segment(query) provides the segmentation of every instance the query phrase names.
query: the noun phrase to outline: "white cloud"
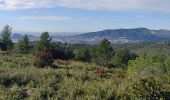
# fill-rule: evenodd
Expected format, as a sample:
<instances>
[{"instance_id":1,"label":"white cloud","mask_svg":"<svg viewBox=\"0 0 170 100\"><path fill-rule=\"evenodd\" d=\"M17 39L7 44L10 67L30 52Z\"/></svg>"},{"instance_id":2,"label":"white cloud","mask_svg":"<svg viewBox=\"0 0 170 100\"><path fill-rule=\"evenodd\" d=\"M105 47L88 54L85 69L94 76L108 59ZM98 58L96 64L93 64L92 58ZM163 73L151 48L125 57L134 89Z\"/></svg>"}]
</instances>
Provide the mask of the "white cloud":
<instances>
[{"instance_id":1,"label":"white cloud","mask_svg":"<svg viewBox=\"0 0 170 100\"><path fill-rule=\"evenodd\" d=\"M92 10L128 10L145 10L152 11L167 12L169 13L170 4L170 0L0 0L0 8L3 9L29 9L36 8L53 7L59 7L74 8L78 8Z\"/></svg>"},{"instance_id":2,"label":"white cloud","mask_svg":"<svg viewBox=\"0 0 170 100\"><path fill-rule=\"evenodd\" d=\"M20 17L20 19L25 19L38 20L58 20L56 21L64 20L68 20L72 19L72 17L66 16L55 16L50 15L46 16L30 16Z\"/></svg>"}]
</instances>

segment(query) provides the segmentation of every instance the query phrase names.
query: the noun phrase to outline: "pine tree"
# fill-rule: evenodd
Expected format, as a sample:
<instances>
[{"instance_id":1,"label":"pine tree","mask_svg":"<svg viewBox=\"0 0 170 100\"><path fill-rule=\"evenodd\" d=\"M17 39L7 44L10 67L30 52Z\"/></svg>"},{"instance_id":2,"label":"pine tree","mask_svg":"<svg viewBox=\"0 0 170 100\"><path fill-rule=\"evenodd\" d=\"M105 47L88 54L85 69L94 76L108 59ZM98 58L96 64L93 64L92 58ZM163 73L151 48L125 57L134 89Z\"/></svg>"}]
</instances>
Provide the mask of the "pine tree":
<instances>
[{"instance_id":1,"label":"pine tree","mask_svg":"<svg viewBox=\"0 0 170 100\"><path fill-rule=\"evenodd\" d=\"M40 41L38 42L37 49L38 50L43 51L41 50L45 51L49 51L51 48L51 44L52 38L50 37L48 32L43 32L41 36L40 37Z\"/></svg>"},{"instance_id":2,"label":"pine tree","mask_svg":"<svg viewBox=\"0 0 170 100\"><path fill-rule=\"evenodd\" d=\"M6 25L1 32L1 40L2 44L6 45L7 49L7 51L11 50L13 45L11 38L12 30L12 28L8 25Z\"/></svg>"},{"instance_id":3,"label":"pine tree","mask_svg":"<svg viewBox=\"0 0 170 100\"><path fill-rule=\"evenodd\" d=\"M51 52L51 42L52 38L49 36L48 32L44 32L40 37L40 41L39 41L37 46L37 50L34 55L35 55L34 65L38 67L40 67L51 66L54 60L52 55Z\"/></svg>"},{"instance_id":4,"label":"pine tree","mask_svg":"<svg viewBox=\"0 0 170 100\"><path fill-rule=\"evenodd\" d=\"M98 64L105 65L105 66L109 65L111 58L114 53L113 48L111 46L110 40L109 42L107 39L103 39L99 44L97 48L96 55L96 59L97 57L96 61Z\"/></svg>"},{"instance_id":5,"label":"pine tree","mask_svg":"<svg viewBox=\"0 0 170 100\"><path fill-rule=\"evenodd\" d=\"M29 39L27 35L24 35L22 39L23 40L21 40L17 43L15 44L15 48L14 48L17 52L22 53L28 53L29 51Z\"/></svg>"}]
</instances>

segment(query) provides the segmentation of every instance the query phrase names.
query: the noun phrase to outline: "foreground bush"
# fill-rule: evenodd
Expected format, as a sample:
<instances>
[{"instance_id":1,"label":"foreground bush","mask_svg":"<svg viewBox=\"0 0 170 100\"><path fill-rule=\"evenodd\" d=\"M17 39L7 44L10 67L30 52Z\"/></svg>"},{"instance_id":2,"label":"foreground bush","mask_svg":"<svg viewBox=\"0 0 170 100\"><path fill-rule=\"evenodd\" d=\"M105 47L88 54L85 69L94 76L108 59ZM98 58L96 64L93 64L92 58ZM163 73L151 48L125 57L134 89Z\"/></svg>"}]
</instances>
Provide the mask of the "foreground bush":
<instances>
[{"instance_id":1,"label":"foreground bush","mask_svg":"<svg viewBox=\"0 0 170 100\"><path fill-rule=\"evenodd\" d=\"M156 79L151 78L149 79L142 79L137 83L133 85L131 92L131 98L137 99L141 98L139 99L154 100L169 100L170 98L170 92L168 92L167 93L166 88L163 83L160 82L155 80Z\"/></svg>"},{"instance_id":2,"label":"foreground bush","mask_svg":"<svg viewBox=\"0 0 170 100\"><path fill-rule=\"evenodd\" d=\"M37 51L36 53L35 51L35 56L34 65L38 67L42 67L42 68L46 66L51 66L54 60L51 54L51 52L43 51Z\"/></svg>"},{"instance_id":3,"label":"foreground bush","mask_svg":"<svg viewBox=\"0 0 170 100\"><path fill-rule=\"evenodd\" d=\"M29 68L1 68L0 66L0 100L25 100L23 99L30 98L27 100L47 100L47 98L50 98L56 95L56 91L58 90L58 86L62 81L62 73L55 71L52 69L41 69L33 67Z\"/></svg>"}]
</instances>

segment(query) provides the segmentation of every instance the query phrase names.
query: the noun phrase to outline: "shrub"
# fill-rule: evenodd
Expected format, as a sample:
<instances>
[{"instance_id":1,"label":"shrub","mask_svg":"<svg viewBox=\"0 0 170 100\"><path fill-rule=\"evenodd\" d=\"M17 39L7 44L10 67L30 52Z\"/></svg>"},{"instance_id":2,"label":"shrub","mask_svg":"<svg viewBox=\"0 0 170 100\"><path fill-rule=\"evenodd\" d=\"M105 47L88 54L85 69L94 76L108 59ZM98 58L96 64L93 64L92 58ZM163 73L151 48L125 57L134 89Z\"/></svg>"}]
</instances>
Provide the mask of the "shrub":
<instances>
[{"instance_id":1,"label":"shrub","mask_svg":"<svg viewBox=\"0 0 170 100\"><path fill-rule=\"evenodd\" d=\"M69 61L57 60L56 61L55 59L54 64L63 65L70 65L72 63Z\"/></svg>"},{"instance_id":2,"label":"shrub","mask_svg":"<svg viewBox=\"0 0 170 100\"><path fill-rule=\"evenodd\" d=\"M85 62L90 62L91 61L91 57L90 52L88 48L79 48L81 49L76 49L74 52L75 56L75 60L77 60Z\"/></svg>"},{"instance_id":3,"label":"shrub","mask_svg":"<svg viewBox=\"0 0 170 100\"><path fill-rule=\"evenodd\" d=\"M73 74L68 71L67 71L63 74L67 77L73 77Z\"/></svg>"},{"instance_id":4,"label":"shrub","mask_svg":"<svg viewBox=\"0 0 170 100\"><path fill-rule=\"evenodd\" d=\"M161 99L165 100L169 100L170 98L170 93L166 91L166 89L164 85L165 84L159 83L161 82L154 80L156 79L151 78L149 79L142 79L132 87L132 92L130 93L132 93L131 97L136 99L140 99L153 100L163 100Z\"/></svg>"},{"instance_id":5,"label":"shrub","mask_svg":"<svg viewBox=\"0 0 170 100\"><path fill-rule=\"evenodd\" d=\"M20 100L25 98L26 96L26 94L24 94L24 90L19 88L20 87L13 86L15 87L12 87L7 93L7 97L6 95L5 99L14 100Z\"/></svg>"},{"instance_id":6,"label":"shrub","mask_svg":"<svg viewBox=\"0 0 170 100\"><path fill-rule=\"evenodd\" d=\"M120 67L125 66L127 65L129 60L131 60L131 56L130 51L126 48L121 48L117 50L115 54L112 58L112 64L116 66L122 66Z\"/></svg>"},{"instance_id":7,"label":"shrub","mask_svg":"<svg viewBox=\"0 0 170 100\"><path fill-rule=\"evenodd\" d=\"M96 73L96 75L102 78L107 77L107 72L105 68L103 66L102 68L98 68L95 73Z\"/></svg>"},{"instance_id":8,"label":"shrub","mask_svg":"<svg viewBox=\"0 0 170 100\"><path fill-rule=\"evenodd\" d=\"M80 76L80 80L83 82L90 81L91 79L91 78L88 74L87 72L86 74L84 74Z\"/></svg>"},{"instance_id":9,"label":"shrub","mask_svg":"<svg viewBox=\"0 0 170 100\"><path fill-rule=\"evenodd\" d=\"M170 56L169 58L167 58L166 62L165 60L166 70L169 75L170 73Z\"/></svg>"},{"instance_id":10,"label":"shrub","mask_svg":"<svg viewBox=\"0 0 170 100\"><path fill-rule=\"evenodd\" d=\"M39 51L35 52L35 57L36 57L34 61L34 65L38 67L40 67L51 66L54 60L50 52L46 51Z\"/></svg>"}]
</instances>

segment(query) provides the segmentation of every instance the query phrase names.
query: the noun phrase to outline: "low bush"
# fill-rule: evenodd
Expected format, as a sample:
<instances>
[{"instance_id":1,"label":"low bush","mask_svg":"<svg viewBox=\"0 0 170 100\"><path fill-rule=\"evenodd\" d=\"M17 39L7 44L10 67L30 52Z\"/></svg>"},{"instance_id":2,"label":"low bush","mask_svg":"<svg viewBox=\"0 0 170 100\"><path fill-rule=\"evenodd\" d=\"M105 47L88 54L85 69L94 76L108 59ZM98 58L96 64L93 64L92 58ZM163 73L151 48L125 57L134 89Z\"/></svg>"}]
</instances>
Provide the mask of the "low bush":
<instances>
[{"instance_id":1,"label":"low bush","mask_svg":"<svg viewBox=\"0 0 170 100\"><path fill-rule=\"evenodd\" d=\"M109 76L107 74L107 73L106 69L103 67L101 68L99 68L95 71L96 75L102 78Z\"/></svg>"},{"instance_id":2,"label":"low bush","mask_svg":"<svg viewBox=\"0 0 170 100\"><path fill-rule=\"evenodd\" d=\"M44 51L37 51L36 53L35 51L34 57L35 55L34 65L38 67L42 67L42 68L46 66L51 66L54 60L50 52Z\"/></svg>"},{"instance_id":3,"label":"low bush","mask_svg":"<svg viewBox=\"0 0 170 100\"><path fill-rule=\"evenodd\" d=\"M137 83L134 84L131 90L131 95L130 97L135 99L139 99L154 100L169 100L170 98L170 92L168 92L166 91L166 87L163 85L165 84L158 81L153 78L149 78L151 79L142 79Z\"/></svg>"}]
</instances>

